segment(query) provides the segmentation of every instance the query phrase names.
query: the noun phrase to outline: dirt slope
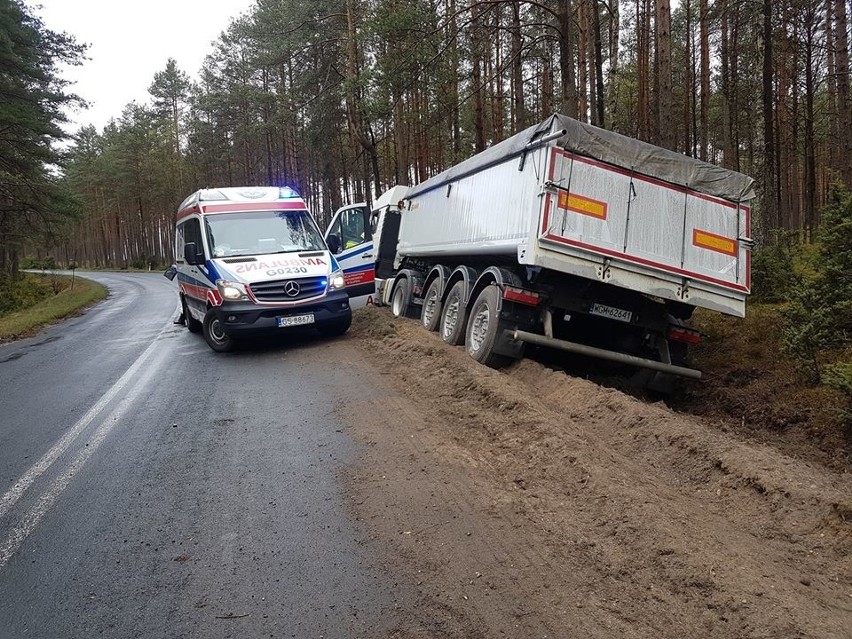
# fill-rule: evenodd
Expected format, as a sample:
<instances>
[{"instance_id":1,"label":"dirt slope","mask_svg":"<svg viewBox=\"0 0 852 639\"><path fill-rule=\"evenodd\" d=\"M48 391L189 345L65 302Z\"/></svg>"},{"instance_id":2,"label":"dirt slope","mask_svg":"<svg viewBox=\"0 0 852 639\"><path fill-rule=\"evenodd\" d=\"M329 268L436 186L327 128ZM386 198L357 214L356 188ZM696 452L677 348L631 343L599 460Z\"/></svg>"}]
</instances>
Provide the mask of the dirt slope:
<instances>
[{"instance_id":1,"label":"dirt slope","mask_svg":"<svg viewBox=\"0 0 852 639\"><path fill-rule=\"evenodd\" d=\"M852 476L785 456L773 448L738 439L719 423L676 414L661 404L650 404L526 360L503 372L492 371L473 362L461 348L449 347L414 321L394 320L381 308L359 311L348 342L362 361L387 377L388 396L345 410L363 443L364 459L350 479L355 514L393 572L408 575L400 587L400 612L394 637L753 637L852 637Z\"/></svg>"}]
</instances>

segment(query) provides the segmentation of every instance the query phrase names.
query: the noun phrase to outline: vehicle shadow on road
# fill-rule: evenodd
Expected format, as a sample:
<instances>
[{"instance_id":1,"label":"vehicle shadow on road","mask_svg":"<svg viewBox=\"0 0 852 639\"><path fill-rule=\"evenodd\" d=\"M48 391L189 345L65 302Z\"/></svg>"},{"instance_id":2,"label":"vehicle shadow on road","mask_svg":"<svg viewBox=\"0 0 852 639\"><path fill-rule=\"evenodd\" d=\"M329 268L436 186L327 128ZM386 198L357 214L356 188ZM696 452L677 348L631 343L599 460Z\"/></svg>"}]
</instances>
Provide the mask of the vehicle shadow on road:
<instances>
[{"instance_id":1,"label":"vehicle shadow on road","mask_svg":"<svg viewBox=\"0 0 852 639\"><path fill-rule=\"evenodd\" d=\"M264 353L281 353L296 349L306 349L324 346L346 338L347 337L329 337L321 335L311 328L294 329L282 334L266 334L240 340L230 356L253 356Z\"/></svg>"}]
</instances>

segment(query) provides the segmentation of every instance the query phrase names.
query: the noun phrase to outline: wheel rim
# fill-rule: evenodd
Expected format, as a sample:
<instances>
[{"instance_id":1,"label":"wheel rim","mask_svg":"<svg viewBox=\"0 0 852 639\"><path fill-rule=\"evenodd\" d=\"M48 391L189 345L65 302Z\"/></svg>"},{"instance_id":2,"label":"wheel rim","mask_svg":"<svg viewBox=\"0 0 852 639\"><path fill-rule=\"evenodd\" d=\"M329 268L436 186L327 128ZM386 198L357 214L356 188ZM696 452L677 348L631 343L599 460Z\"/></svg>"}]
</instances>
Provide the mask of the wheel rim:
<instances>
[{"instance_id":1,"label":"wheel rim","mask_svg":"<svg viewBox=\"0 0 852 639\"><path fill-rule=\"evenodd\" d=\"M484 343L487 335L490 322L490 311L487 304L483 304L478 311L473 317L471 321L470 338L469 351L473 353L479 351Z\"/></svg>"},{"instance_id":2,"label":"wheel rim","mask_svg":"<svg viewBox=\"0 0 852 639\"><path fill-rule=\"evenodd\" d=\"M402 303L402 298L403 296L401 288L397 288L394 293L392 307L392 312L395 316L399 317L403 314Z\"/></svg>"},{"instance_id":3,"label":"wheel rim","mask_svg":"<svg viewBox=\"0 0 852 639\"><path fill-rule=\"evenodd\" d=\"M227 340L227 336L224 331L219 320L215 319L211 321L209 328L209 332L212 340L219 344L223 343Z\"/></svg>"},{"instance_id":4,"label":"wheel rim","mask_svg":"<svg viewBox=\"0 0 852 639\"><path fill-rule=\"evenodd\" d=\"M437 304L438 295L437 290L433 289L427 298L424 302L423 319L423 324L427 327L432 324Z\"/></svg>"},{"instance_id":5,"label":"wheel rim","mask_svg":"<svg viewBox=\"0 0 852 639\"><path fill-rule=\"evenodd\" d=\"M449 338L454 331L457 322L460 303L459 298L452 298L448 304L445 311L443 326L443 334L444 338Z\"/></svg>"}]
</instances>

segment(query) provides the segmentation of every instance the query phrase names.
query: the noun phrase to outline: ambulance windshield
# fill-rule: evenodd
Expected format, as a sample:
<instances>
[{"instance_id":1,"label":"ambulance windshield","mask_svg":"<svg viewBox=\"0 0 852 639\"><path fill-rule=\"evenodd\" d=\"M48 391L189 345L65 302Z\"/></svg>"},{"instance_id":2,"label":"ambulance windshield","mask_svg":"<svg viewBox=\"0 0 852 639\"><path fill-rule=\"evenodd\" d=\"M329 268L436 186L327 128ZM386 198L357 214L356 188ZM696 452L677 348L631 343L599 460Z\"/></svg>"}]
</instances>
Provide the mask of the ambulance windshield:
<instances>
[{"instance_id":1,"label":"ambulance windshield","mask_svg":"<svg viewBox=\"0 0 852 639\"><path fill-rule=\"evenodd\" d=\"M299 211L263 211L215 214L205 217L208 243L213 257L243 256L313 250L325 250L326 246L313 220L305 210Z\"/></svg>"}]
</instances>

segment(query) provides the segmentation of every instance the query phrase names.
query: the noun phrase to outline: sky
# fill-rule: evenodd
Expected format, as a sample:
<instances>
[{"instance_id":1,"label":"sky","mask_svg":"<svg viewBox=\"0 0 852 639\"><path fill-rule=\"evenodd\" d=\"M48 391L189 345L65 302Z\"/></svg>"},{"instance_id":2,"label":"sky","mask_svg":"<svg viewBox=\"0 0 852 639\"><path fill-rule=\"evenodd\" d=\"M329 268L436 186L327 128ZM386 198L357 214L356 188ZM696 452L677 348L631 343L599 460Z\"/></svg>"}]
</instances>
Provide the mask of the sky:
<instances>
[{"instance_id":1,"label":"sky","mask_svg":"<svg viewBox=\"0 0 852 639\"><path fill-rule=\"evenodd\" d=\"M87 61L80 67L67 67L62 70L63 77L76 83L68 89L92 104L88 110L68 113L73 123L66 129L74 133L80 126L94 124L101 131L111 118L118 118L126 105L132 101L147 103L151 97L147 91L156 73L165 69L169 56L176 59L178 68L196 80L205 56L212 51L212 43L228 26L232 18L244 14L256 0L145 0L138 2L123 0L24 0L32 12L41 18L47 28L74 36L78 43L88 43Z\"/></svg>"}]
</instances>

